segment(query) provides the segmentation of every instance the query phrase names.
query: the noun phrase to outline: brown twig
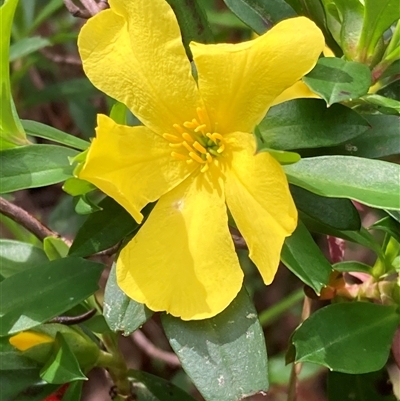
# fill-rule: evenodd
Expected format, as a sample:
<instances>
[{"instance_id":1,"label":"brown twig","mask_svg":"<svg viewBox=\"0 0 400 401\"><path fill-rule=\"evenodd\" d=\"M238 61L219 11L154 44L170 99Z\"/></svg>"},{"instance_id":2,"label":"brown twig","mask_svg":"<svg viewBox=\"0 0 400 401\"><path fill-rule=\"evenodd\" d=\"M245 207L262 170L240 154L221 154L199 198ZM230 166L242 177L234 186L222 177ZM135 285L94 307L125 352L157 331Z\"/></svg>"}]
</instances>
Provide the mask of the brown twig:
<instances>
[{"instance_id":1,"label":"brown twig","mask_svg":"<svg viewBox=\"0 0 400 401\"><path fill-rule=\"evenodd\" d=\"M297 393L298 377L301 371L302 367L302 363L297 363L293 362L291 372L288 389L288 394L287 401L297 401ZM304 298L301 318L301 322L304 322L309 317L311 313L312 299L306 296Z\"/></svg>"},{"instance_id":2,"label":"brown twig","mask_svg":"<svg viewBox=\"0 0 400 401\"><path fill-rule=\"evenodd\" d=\"M75 17L86 19L88 19L103 10L109 7L107 0L100 0L97 2L94 0L81 0L81 4L84 5L82 9L75 4L72 0L63 0L66 7L71 14Z\"/></svg>"},{"instance_id":3,"label":"brown twig","mask_svg":"<svg viewBox=\"0 0 400 401\"><path fill-rule=\"evenodd\" d=\"M24 227L42 241L47 237L55 237L60 238L59 234L51 230L34 217L27 212L23 209L0 197L0 213L8 217L17 223Z\"/></svg>"},{"instance_id":4,"label":"brown twig","mask_svg":"<svg viewBox=\"0 0 400 401\"><path fill-rule=\"evenodd\" d=\"M162 350L156 347L140 330L136 330L131 336L133 340L140 349L147 355L152 358L164 361L164 362L173 367L179 367L181 366L180 362L178 358L174 353Z\"/></svg>"},{"instance_id":5,"label":"brown twig","mask_svg":"<svg viewBox=\"0 0 400 401\"><path fill-rule=\"evenodd\" d=\"M76 316L57 316L47 322L50 323L57 323L67 325L73 325L81 323L87 320L88 320L95 315L96 311L96 309L92 309L80 315Z\"/></svg>"}]
</instances>

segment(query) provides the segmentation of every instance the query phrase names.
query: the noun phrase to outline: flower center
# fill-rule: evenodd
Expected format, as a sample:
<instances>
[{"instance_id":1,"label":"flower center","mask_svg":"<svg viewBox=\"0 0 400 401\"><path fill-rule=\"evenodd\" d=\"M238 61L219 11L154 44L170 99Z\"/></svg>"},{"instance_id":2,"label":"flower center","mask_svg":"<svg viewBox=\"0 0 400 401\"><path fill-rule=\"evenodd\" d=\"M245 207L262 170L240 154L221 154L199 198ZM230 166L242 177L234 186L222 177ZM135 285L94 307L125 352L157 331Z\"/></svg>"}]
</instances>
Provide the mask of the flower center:
<instances>
[{"instance_id":1,"label":"flower center","mask_svg":"<svg viewBox=\"0 0 400 401\"><path fill-rule=\"evenodd\" d=\"M201 165L200 171L204 173L209 169L209 165L213 162L215 158L221 155L225 148L225 141L221 134L214 132L210 132L209 126L207 122L207 117L203 109L197 107L197 119L195 118L190 121L186 121L182 124L174 124L173 127L175 131L173 134L164 132L163 137L169 142L169 146L174 149L171 153L172 158L184 161L189 164L195 162Z\"/></svg>"}]
</instances>

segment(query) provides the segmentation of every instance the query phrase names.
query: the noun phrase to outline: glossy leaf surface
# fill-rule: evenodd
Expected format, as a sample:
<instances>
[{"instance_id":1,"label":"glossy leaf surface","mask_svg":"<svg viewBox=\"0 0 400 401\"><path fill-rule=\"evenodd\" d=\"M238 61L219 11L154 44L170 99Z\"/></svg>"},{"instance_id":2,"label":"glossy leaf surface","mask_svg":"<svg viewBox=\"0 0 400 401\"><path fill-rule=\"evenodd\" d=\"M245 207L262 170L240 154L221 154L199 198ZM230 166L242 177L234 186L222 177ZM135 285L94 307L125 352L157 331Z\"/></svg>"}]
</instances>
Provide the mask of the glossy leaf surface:
<instances>
[{"instance_id":1,"label":"glossy leaf surface","mask_svg":"<svg viewBox=\"0 0 400 401\"><path fill-rule=\"evenodd\" d=\"M296 362L306 361L323 365L332 370L344 373L357 374L365 373L381 369L387 361L394 333L399 321L395 306L386 306L364 302L334 304L324 307L313 314L293 333L292 342L296 350Z\"/></svg>"},{"instance_id":2,"label":"glossy leaf surface","mask_svg":"<svg viewBox=\"0 0 400 401\"><path fill-rule=\"evenodd\" d=\"M262 329L258 319L256 311L246 291L242 289L230 306L214 318L196 321L183 321L170 315L162 315L162 324L171 345L180 360L185 371L190 377L206 401L222 400L227 401L235 401L255 393L268 390L268 380L267 357Z\"/></svg>"},{"instance_id":3,"label":"glossy leaf surface","mask_svg":"<svg viewBox=\"0 0 400 401\"><path fill-rule=\"evenodd\" d=\"M370 206L383 209L391 209L400 210L400 205L399 188L400 166L396 164L382 161L360 158L349 156L322 156L303 159L295 164L284 166L289 182L315 193L323 196L343 198L349 198Z\"/></svg>"}]
</instances>

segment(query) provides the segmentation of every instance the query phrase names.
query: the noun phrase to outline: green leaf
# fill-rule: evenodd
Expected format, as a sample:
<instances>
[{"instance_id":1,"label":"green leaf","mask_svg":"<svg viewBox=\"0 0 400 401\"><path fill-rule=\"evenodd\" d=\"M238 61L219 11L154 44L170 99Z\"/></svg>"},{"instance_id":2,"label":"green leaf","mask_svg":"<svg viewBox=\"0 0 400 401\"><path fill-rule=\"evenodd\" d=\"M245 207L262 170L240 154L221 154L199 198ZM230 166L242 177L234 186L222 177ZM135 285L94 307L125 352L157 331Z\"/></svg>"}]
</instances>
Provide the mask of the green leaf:
<instances>
[{"instance_id":1,"label":"green leaf","mask_svg":"<svg viewBox=\"0 0 400 401\"><path fill-rule=\"evenodd\" d=\"M340 102L347 100L356 99L367 94L371 83L371 73L369 69L366 65L333 57L329 57L319 59L317 64L313 70L302 79L312 91L322 97L326 102L328 106Z\"/></svg>"},{"instance_id":2,"label":"green leaf","mask_svg":"<svg viewBox=\"0 0 400 401\"><path fill-rule=\"evenodd\" d=\"M19 0L6 0L0 9L0 19L1 23L0 28L0 100L1 107L0 122L0 150L7 149L22 145L25 145L29 143L18 117L12 97L10 83L9 58L9 48L12 25L14 13Z\"/></svg>"},{"instance_id":3,"label":"green leaf","mask_svg":"<svg viewBox=\"0 0 400 401\"><path fill-rule=\"evenodd\" d=\"M339 42L344 53L348 59L353 60L357 58L357 48L360 37L363 24L364 14L364 8L362 4L359 0L335 0L334 2L339 11L341 25L340 34L340 40Z\"/></svg>"},{"instance_id":4,"label":"green leaf","mask_svg":"<svg viewBox=\"0 0 400 401\"><path fill-rule=\"evenodd\" d=\"M392 393L392 385L386 369L379 370L381 371L362 374L352 375L336 372L328 372L328 391L329 401L396 401L396 397Z\"/></svg>"},{"instance_id":5,"label":"green leaf","mask_svg":"<svg viewBox=\"0 0 400 401\"><path fill-rule=\"evenodd\" d=\"M265 117L258 126L258 130L255 131L258 145L258 150L263 150L263 147L282 150L292 149L315 148L333 146L353 138L367 131L369 127L368 122L358 114L349 108L339 104L335 104L328 108L324 101L315 99L299 99L282 103L271 108Z\"/></svg>"},{"instance_id":6,"label":"green leaf","mask_svg":"<svg viewBox=\"0 0 400 401\"><path fill-rule=\"evenodd\" d=\"M289 4L282 0L269 0L268 4L262 0L224 0L225 3L230 10L234 13L247 25L258 34L261 35L269 29L275 24L284 19L295 17L297 14Z\"/></svg>"},{"instance_id":7,"label":"green leaf","mask_svg":"<svg viewBox=\"0 0 400 401\"><path fill-rule=\"evenodd\" d=\"M330 154L341 154L369 158L379 158L400 153L400 143L399 139L400 135L400 117L392 115L364 115L372 128L363 133L359 136L347 141L339 146L328 149Z\"/></svg>"},{"instance_id":8,"label":"green leaf","mask_svg":"<svg viewBox=\"0 0 400 401\"><path fill-rule=\"evenodd\" d=\"M372 207L383 209L391 209L400 210L399 188L400 166L393 163L349 156L320 156L322 157L305 158L294 164L284 166L289 182L322 196L344 198L349 198Z\"/></svg>"},{"instance_id":9,"label":"green leaf","mask_svg":"<svg viewBox=\"0 0 400 401\"><path fill-rule=\"evenodd\" d=\"M360 272L364 273L371 274L371 266L368 265L360 262L354 261L346 261L344 262L340 262L333 265L333 269L337 271L344 272Z\"/></svg>"},{"instance_id":10,"label":"green leaf","mask_svg":"<svg viewBox=\"0 0 400 401\"><path fill-rule=\"evenodd\" d=\"M32 91L32 93L28 93L26 98L24 100L25 107L29 107L36 105L53 101L59 101L59 99L63 99L63 101L68 101L78 99L80 100L87 99L97 93L99 93L90 81L86 78L77 78L48 85L42 90L40 92L36 91ZM92 126L92 132L93 130L93 124Z\"/></svg>"},{"instance_id":11,"label":"green leaf","mask_svg":"<svg viewBox=\"0 0 400 401\"><path fill-rule=\"evenodd\" d=\"M41 123L36 121L30 120L21 120L22 125L27 133L32 136L42 138L74 148L80 150L86 150L89 146L89 142L66 133L53 127Z\"/></svg>"},{"instance_id":12,"label":"green leaf","mask_svg":"<svg viewBox=\"0 0 400 401\"><path fill-rule=\"evenodd\" d=\"M10 46L9 62L13 62L19 58L24 57L30 54L47 46L51 45L51 42L46 38L38 36L32 36L34 37L24 38Z\"/></svg>"},{"instance_id":13,"label":"green leaf","mask_svg":"<svg viewBox=\"0 0 400 401\"><path fill-rule=\"evenodd\" d=\"M55 344L54 350L51 356L40 372L41 378L47 382L53 384L62 384L73 381L82 380L87 380L86 376L83 373L75 356L61 333L56 333Z\"/></svg>"},{"instance_id":14,"label":"green leaf","mask_svg":"<svg viewBox=\"0 0 400 401\"><path fill-rule=\"evenodd\" d=\"M364 2L365 12L364 23L361 37L359 45L359 52L364 54L369 58L374 55L378 41L384 33L394 22L400 18L400 8L397 0L365 0Z\"/></svg>"},{"instance_id":15,"label":"green leaf","mask_svg":"<svg viewBox=\"0 0 400 401\"><path fill-rule=\"evenodd\" d=\"M350 200L346 199L322 197L297 186L290 185L290 190L297 208L315 220L323 224L339 230L359 230L361 226L361 220L358 211Z\"/></svg>"},{"instance_id":16,"label":"green leaf","mask_svg":"<svg viewBox=\"0 0 400 401\"><path fill-rule=\"evenodd\" d=\"M0 306L0 336L11 334L34 327L62 313L83 301L98 289L98 281L104 266L98 263L74 257L60 259L16 273L0 283L0 292L2 296L2 302Z\"/></svg>"},{"instance_id":17,"label":"green leaf","mask_svg":"<svg viewBox=\"0 0 400 401\"><path fill-rule=\"evenodd\" d=\"M45 186L61 182L72 176L73 168L67 158L76 156L77 152L74 150L54 145L30 145L6 150L0 152L0 164L2 168L0 179L0 193L7 193L23 189L39 187Z\"/></svg>"},{"instance_id":18,"label":"green leaf","mask_svg":"<svg viewBox=\"0 0 400 401\"><path fill-rule=\"evenodd\" d=\"M67 193L72 196L76 196L85 194L92 191L96 189L96 187L92 184L87 181L79 179L75 177L70 177L72 178L67 179L62 187L63 190Z\"/></svg>"},{"instance_id":19,"label":"green leaf","mask_svg":"<svg viewBox=\"0 0 400 401\"><path fill-rule=\"evenodd\" d=\"M0 369L0 376L2 371L16 370L18 371L37 369L39 365L33 360L28 358L15 348L9 343L9 338L3 337L0 340L0 354L1 358Z\"/></svg>"},{"instance_id":20,"label":"green leaf","mask_svg":"<svg viewBox=\"0 0 400 401\"><path fill-rule=\"evenodd\" d=\"M132 370L128 370L128 376L133 382L133 386L135 393L139 401L195 401L195 399L185 392L171 383L161 378L142 371Z\"/></svg>"},{"instance_id":21,"label":"green leaf","mask_svg":"<svg viewBox=\"0 0 400 401\"><path fill-rule=\"evenodd\" d=\"M385 97L380 95L374 94L370 95L363 96L362 100L366 101L368 103L385 108L392 110L394 112L391 114L400 114L400 102L396 100Z\"/></svg>"},{"instance_id":22,"label":"green leaf","mask_svg":"<svg viewBox=\"0 0 400 401\"><path fill-rule=\"evenodd\" d=\"M183 43L189 59L192 60L192 55L188 44L192 41L203 43L213 43L213 35L208 23L207 16L203 8L202 1L198 0L167 0L167 1L173 10L177 18L183 39Z\"/></svg>"},{"instance_id":23,"label":"green leaf","mask_svg":"<svg viewBox=\"0 0 400 401\"><path fill-rule=\"evenodd\" d=\"M76 256L88 256L111 247L115 245L129 234L136 230L139 226L128 212L121 206L111 198L107 197L98 204L102 210L89 215L87 219L78 232L68 254Z\"/></svg>"},{"instance_id":24,"label":"green leaf","mask_svg":"<svg viewBox=\"0 0 400 401\"><path fill-rule=\"evenodd\" d=\"M0 239L0 275L6 278L11 276L16 273L48 262L46 255L42 249L27 243L13 240L4 239Z\"/></svg>"},{"instance_id":25,"label":"green leaf","mask_svg":"<svg viewBox=\"0 0 400 401\"><path fill-rule=\"evenodd\" d=\"M311 235L300 220L298 226L292 235L286 239L281 252L281 261L297 276L306 284L310 286L318 295L321 289L328 283L332 267L314 241Z\"/></svg>"},{"instance_id":26,"label":"green leaf","mask_svg":"<svg viewBox=\"0 0 400 401\"><path fill-rule=\"evenodd\" d=\"M276 160L282 165L297 163L301 158L301 157L298 153L285 151L277 150L266 148L262 149L258 149L258 151L265 151L271 154L272 157ZM256 131L257 133L257 128Z\"/></svg>"},{"instance_id":27,"label":"green leaf","mask_svg":"<svg viewBox=\"0 0 400 401\"><path fill-rule=\"evenodd\" d=\"M394 238L398 242L400 243L400 223L398 222L393 218L389 216L387 216L372 224L369 228L369 230L374 229L382 230Z\"/></svg>"},{"instance_id":28,"label":"green leaf","mask_svg":"<svg viewBox=\"0 0 400 401\"><path fill-rule=\"evenodd\" d=\"M39 375L39 369L37 368L31 369L21 370L17 372L13 370L0 371L1 394L2 400L13 401L43 401L48 396L54 392L59 387L56 385L52 385L44 384Z\"/></svg>"},{"instance_id":29,"label":"green leaf","mask_svg":"<svg viewBox=\"0 0 400 401\"><path fill-rule=\"evenodd\" d=\"M83 194L75 198L74 199L75 212L80 215L84 215L91 214L95 212L101 211L102 209L97 203L90 198L90 194L89 193L87 194Z\"/></svg>"},{"instance_id":30,"label":"green leaf","mask_svg":"<svg viewBox=\"0 0 400 401\"><path fill-rule=\"evenodd\" d=\"M162 323L167 337L173 349L182 363L182 367L189 376L206 401L222 400L227 401L235 401L258 392L268 390L268 380L267 357L262 329L257 317L257 313L246 291L242 289L234 301L222 312L213 318L196 321L183 321L170 315L162 314Z\"/></svg>"},{"instance_id":31,"label":"green leaf","mask_svg":"<svg viewBox=\"0 0 400 401\"><path fill-rule=\"evenodd\" d=\"M144 304L141 304L129 298L119 287L116 280L116 265L114 263L111 269L105 289L103 306L104 310L104 316L109 327L115 332L120 331L126 336L127 336L140 327L152 316L153 312L148 309Z\"/></svg>"},{"instance_id":32,"label":"green leaf","mask_svg":"<svg viewBox=\"0 0 400 401\"><path fill-rule=\"evenodd\" d=\"M82 400L81 395L82 391L83 381L77 381L70 383L63 397L62 396L62 401L73 401Z\"/></svg>"},{"instance_id":33,"label":"green leaf","mask_svg":"<svg viewBox=\"0 0 400 401\"><path fill-rule=\"evenodd\" d=\"M312 314L293 334L292 342L296 350L296 362L307 361L325 366L332 370L344 373L358 374L371 372L382 368L387 361L394 333L399 322L399 317L396 313L396 306L387 306L363 302L333 304L325 307Z\"/></svg>"},{"instance_id":34,"label":"green leaf","mask_svg":"<svg viewBox=\"0 0 400 401\"><path fill-rule=\"evenodd\" d=\"M68 254L69 248L67 244L60 238L52 237L46 237L43 242L43 248L45 253L50 261L66 257Z\"/></svg>"}]
</instances>

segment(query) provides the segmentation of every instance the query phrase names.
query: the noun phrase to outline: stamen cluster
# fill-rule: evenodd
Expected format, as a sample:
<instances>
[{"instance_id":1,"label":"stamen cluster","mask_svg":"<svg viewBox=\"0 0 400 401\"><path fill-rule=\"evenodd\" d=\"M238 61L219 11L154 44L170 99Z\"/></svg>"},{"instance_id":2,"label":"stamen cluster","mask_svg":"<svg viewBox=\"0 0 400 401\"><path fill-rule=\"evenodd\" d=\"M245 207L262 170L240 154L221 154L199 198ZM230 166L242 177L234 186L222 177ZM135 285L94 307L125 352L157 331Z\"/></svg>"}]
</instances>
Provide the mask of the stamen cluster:
<instances>
[{"instance_id":1,"label":"stamen cluster","mask_svg":"<svg viewBox=\"0 0 400 401\"><path fill-rule=\"evenodd\" d=\"M196 162L202 165L200 171L204 173L208 170L210 165L216 157L220 155L225 150L225 141L221 134L214 132L210 132L209 125L207 121L207 117L203 109L197 107L197 119L195 118L190 121L185 121L182 125L178 124L173 125L176 134L164 133L163 136L169 142L169 146L175 150L171 152L171 156L178 160L186 161L188 164Z\"/></svg>"}]
</instances>

